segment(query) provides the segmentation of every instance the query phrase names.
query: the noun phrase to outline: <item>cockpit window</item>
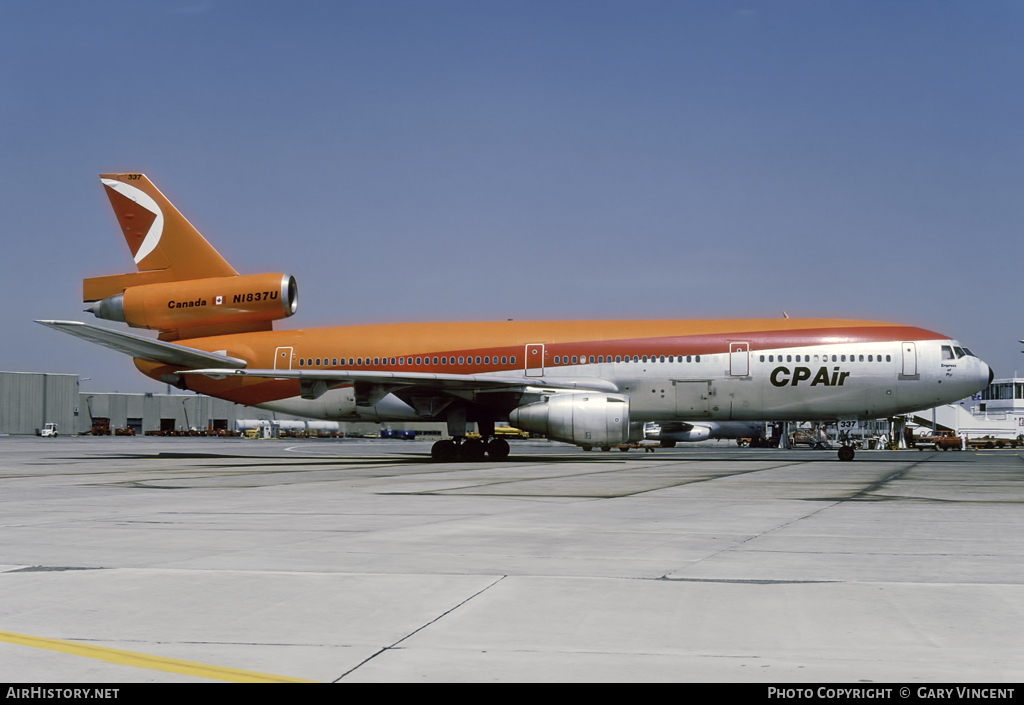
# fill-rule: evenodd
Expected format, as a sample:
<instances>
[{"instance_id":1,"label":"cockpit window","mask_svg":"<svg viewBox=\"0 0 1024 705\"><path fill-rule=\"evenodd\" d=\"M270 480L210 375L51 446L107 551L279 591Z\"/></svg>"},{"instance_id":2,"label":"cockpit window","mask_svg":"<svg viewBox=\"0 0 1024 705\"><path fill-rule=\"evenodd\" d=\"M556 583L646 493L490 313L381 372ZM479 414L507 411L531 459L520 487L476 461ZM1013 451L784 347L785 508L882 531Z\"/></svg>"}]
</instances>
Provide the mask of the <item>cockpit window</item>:
<instances>
[{"instance_id":1,"label":"cockpit window","mask_svg":"<svg viewBox=\"0 0 1024 705\"><path fill-rule=\"evenodd\" d=\"M967 356L971 356L973 357L974 355L968 348L964 347L963 350Z\"/></svg>"},{"instance_id":2,"label":"cockpit window","mask_svg":"<svg viewBox=\"0 0 1024 705\"><path fill-rule=\"evenodd\" d=\"M953 347L954 351L958 359L964 357L965 353L963 349L959 347L955 346Z\"/></svg>"},{"instance_id":3,"label":"cockpit window","mask_svg":"<svg viewBox=\"0 0 1024 705\"><path fill-rule=\"evenodd\" d=\"M950 360L954 359L953 351L951 347L946 345L941 346L942 352L942 360Z\"/></svg>"}]
</instances>

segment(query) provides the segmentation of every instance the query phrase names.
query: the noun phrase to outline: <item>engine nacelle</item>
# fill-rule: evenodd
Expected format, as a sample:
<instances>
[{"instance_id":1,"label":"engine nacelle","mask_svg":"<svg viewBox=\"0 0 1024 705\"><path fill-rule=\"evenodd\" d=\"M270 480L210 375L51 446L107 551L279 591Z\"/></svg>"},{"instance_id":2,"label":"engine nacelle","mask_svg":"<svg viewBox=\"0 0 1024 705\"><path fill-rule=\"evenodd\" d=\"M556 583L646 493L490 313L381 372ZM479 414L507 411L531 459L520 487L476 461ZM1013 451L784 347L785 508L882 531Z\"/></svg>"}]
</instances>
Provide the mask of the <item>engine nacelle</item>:
<instances>
[{"instance_id":1,"label":"engine nacelle","mask_svg":"<svg viewBox=\"0 0 1024 705\"><path fill-rule=\"evenodd\" d=\"M630 435L629 408L629 396L595 392L591 393L569 393L546 396L542 401L522 406L510 412L509 421L513 427L545 435L551 439L579 445L596 446L608 446L627 443Z\"/></svg>"},{"instance_id":2,"label":"engine nacelle","mask_svg":"<svg viewBox=\"0 0 1024 705\"><path fill-rule=\"evenodd\" d=\"M297 310L297 285L293 276L282 274L257 274L241 276L212 278L152 284L129 287L121 294L114 295L97 302L87 310L99 318L127 323L133 327L170 331L194 328L267 322L292 316Z\"/></svg>"}]
</instances>

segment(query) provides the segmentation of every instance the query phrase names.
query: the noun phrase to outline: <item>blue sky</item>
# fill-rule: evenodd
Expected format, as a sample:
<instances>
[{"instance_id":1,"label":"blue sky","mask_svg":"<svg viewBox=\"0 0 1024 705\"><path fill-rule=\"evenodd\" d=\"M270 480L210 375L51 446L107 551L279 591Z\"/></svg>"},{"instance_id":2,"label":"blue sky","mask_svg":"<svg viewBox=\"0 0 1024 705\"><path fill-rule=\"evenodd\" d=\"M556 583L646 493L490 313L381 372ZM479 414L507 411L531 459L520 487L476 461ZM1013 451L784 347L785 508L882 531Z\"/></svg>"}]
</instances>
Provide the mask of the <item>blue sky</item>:
<instances>
[{"instance_id":1,"label":"blue sky","mask_svg":"<svg viewBox=\"0 0 1024 705\"><path fill-rule=\"evenodd\" d=\"M413 320L778 317L831 316L912 323L957 337L1007 377L1024 366L1016 340L1024 336L1016 260L1024 227L1024 6L1011 2L288 2L169 0L158 2L0 0L0 270L6 290L0 369L78 372L90 391L161 391L122 356L31 324L37 317L94 321L80 303L81 278L134 269L96 175L112 171L144 171L239 272L285 271L298 277L300 310L284 327Z\"/></svg>"}]
</instances>

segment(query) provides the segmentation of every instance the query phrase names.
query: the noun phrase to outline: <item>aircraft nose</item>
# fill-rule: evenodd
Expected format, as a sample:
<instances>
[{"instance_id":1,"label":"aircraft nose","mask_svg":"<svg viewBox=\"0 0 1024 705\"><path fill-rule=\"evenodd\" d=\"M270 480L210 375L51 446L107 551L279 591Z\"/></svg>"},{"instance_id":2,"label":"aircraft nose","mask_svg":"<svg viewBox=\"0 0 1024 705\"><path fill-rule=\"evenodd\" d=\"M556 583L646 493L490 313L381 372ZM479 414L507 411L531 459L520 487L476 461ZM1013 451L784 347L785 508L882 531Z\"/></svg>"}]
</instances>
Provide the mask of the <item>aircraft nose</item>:
<instances>
[{"instance_id":1,"label":"aircraft nose","mask_svg":"<svg viewBox=\"0 0 1024 705\"><path fill-rule=\"evenodd\" d=\"M988 366L988 384L991 385L994 378L994 372L990 366Z\"/></svg>"}]
</instances>

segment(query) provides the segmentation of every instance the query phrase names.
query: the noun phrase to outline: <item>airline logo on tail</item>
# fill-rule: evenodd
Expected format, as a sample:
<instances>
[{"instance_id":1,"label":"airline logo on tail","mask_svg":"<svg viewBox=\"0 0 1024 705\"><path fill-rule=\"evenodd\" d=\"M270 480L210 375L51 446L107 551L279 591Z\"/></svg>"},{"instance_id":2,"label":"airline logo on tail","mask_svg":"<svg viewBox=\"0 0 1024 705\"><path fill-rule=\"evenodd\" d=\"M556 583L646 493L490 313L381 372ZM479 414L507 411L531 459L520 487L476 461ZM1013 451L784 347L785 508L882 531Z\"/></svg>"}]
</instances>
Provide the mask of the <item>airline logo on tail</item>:
<instances>
[{"instance_id":1,"label":"airline logo on tail","mask_svg":"<svg viewBox=\"0 0 1024 705\"><path fill-rule=\"evenodd\" d=\"M164 226L164 215L154 199L138 188L113 179L102 178L101 182L107 187L128 199L147 211L153 217L147 217L142 220L148 221L148 229L141 236L141 242L128 240L137 265L156 248L160 241ZM136 223L131 222L138 216L133 209L126 208L119 215L126 233L138 234L147 223L142 222Z\"/></svg>"}]
</instances>

